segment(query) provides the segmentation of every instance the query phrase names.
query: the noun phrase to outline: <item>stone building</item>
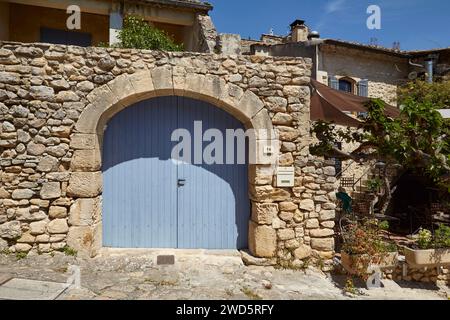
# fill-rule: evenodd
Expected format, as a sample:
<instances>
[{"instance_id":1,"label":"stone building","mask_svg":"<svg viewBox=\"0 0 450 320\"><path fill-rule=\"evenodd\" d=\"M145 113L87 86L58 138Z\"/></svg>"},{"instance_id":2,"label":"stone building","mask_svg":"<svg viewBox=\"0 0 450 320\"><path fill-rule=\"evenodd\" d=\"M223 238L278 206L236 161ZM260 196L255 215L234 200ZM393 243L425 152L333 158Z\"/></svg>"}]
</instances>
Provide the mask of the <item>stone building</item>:
<instances>
[{"instance_id":1,"label":"stone building","mask_svg":"<svg viewBox=\"0 0 450 320\"><path fill-rule=\"evenodd\" d=\"M208 14L213 6L196 0L128 0L124 1L114 0L99 0L77 1L64 0L56 1L24 0L0 0L0 40L32 43L37 42L85 46L96 46L102 43L108 43L113 44L117 42L117 31L122 28L124 15L139 15L149 22L153 26L168 33L176 43L184 44L185 50L196 52L213 52L217 35L213 24ZM67 10L72 5L78 5L82 13L80 29L68 30L66 24L68 17Z\"/></svg>"},{"instance_id":2,"label":"stone building","mask_svg":"<svg viewBox=\"0 0 450 320\"><path fill-rule=\"evenodd\" d=\"M281 36L262 34L260 41L246 40L242 42L243 54L271 56L308 57L313 61L312 78L335 89L361 96L381 99L393 106L397 106L397 90L399 86L416 79L428 80L433 79L447 79L450 73L450 48L419 51L402 51L398 48L390 49L375 45L368 45L340 40L321 38L319 33L310 29L303 20L296 20L291 25L291 33L287 36ZM337 162L335 166L337 176L352 179L356 182L365 180L371 172L371 165L360 165L352 161ZM346 151L354 150L356 146L344 143L340 147ZM364 116L354 112L353 117Z\"/></svg>"},{"instance_id":3,"label":"stone building","mask_svg":"<svg viewBox=\"0 0 450 320\"><path fill-rule=\"evenodd\" d=\"M296 20L291 26L290 36L284 37L269 35L262 35L260 41L249 43L248 39L243 45L248 54L275 56L308 57L313 60L312 77L316 80L337 89L358 95L379 98L392 105L397 105L397 87L411 80L419 78L426 79L428 74L445 78L450 72L450 48L419 51L402 51L398 48L391 49L375 45L368 45L340 40L320 38L320 33L310 30L303 20ZM430 74L429 67L433 70Z\"/></svg>"}]
</instances>

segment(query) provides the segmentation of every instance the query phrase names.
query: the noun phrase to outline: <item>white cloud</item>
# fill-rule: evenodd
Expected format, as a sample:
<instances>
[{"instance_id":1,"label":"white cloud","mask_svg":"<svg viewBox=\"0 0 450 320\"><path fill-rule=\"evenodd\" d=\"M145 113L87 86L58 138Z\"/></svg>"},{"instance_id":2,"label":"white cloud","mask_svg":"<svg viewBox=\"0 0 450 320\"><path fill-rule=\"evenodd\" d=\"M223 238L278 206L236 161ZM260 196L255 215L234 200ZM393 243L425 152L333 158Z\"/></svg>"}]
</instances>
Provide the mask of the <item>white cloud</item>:
<instances>
[{"instance_id":1,"label":"white cloud","mask_svg":"<svg viewBox=\"0 0 450 320\"><path fill-rule=\"evenodd\" d=\"M325 7L325 13L328 14L329 14L342 10L347 0L333 0L329 2L328 2Z\"/></svg>"},{"instance_id":2,"label":"white cloud","mask_svg":"<svg viewBox=\"0 0 450 320\"><path fill-rule=\"evenodd\" d=\"M316 25L316 30L319 30L325 27L328 21L328 16L333 13L343 10L347 1L348 0L329 0L324 7L324 12Z\"/></svg>"}]
</instances>

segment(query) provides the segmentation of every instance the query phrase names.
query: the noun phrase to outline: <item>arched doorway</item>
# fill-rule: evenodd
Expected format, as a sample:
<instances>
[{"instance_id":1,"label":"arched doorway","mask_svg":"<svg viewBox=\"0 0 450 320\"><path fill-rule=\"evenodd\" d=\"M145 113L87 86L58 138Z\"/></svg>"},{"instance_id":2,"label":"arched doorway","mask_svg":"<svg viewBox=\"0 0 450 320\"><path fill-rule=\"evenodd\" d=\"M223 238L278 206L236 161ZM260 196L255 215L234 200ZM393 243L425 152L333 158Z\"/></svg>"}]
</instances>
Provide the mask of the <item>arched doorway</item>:
<instances>
[{"instance_id":1,"label":"arched doorway","mask_svg":"<svg viewBox=\"0 0 450 320\"><path fill-rule=\"evenodd\" d=\"M109 121L103 139L103 211L103 246L107 247L237 249L247 248L248 238L248 225L250 213L250 201L248 197L248 173L246 164L197 164L175 161L171 154L173 149L180 141L171 141L172 133L177 129L184 129L191 133L192 160L194 160L194 147L203 149L211 142L200 142L198 146L198 134L195 122L201 122L202 133L209 129L217 129L226 137L226 129L244 129L243 124L226 112L206 102L185 97L167 96L145 100L128 107L117 114Z\"/></svg>"}]
</instances>

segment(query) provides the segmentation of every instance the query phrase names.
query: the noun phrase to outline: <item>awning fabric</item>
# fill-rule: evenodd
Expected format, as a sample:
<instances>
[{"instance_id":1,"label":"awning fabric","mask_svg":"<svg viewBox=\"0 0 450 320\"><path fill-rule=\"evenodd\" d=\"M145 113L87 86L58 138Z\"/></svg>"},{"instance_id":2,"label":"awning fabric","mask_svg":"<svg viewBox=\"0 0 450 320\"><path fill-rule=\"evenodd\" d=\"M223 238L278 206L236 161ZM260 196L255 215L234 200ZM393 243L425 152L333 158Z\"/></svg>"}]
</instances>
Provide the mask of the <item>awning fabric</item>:
<instances>
[{"instance_id":1,"label":"awning fabric","mask_svg":"<svg viewBox=\"0 0 450 320\"><path fill-rule=\"evenodd\" d=\"M345 126L358 127L362 122L358 120L344 112L367 112L366 103L370 101L370 98L358 96L333 89L311 78L312 93L311 100L311 120L313 121L322 120ZM390 117L398 117L400 114L400 109L386 104L385 110L385 114Z\"/></svg>"}]
</instances>

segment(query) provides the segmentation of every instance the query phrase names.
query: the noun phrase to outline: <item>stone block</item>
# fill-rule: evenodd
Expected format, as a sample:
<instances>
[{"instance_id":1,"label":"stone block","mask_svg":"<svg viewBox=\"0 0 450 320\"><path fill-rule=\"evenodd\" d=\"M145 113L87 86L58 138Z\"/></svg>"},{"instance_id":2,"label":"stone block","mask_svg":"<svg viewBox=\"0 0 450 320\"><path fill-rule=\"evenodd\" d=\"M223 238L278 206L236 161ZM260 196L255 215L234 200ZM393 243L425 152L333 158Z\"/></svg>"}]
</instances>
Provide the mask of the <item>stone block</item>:
<instances>
[{"instance_id":1,"label":"stone block","mask_svg":"<svg viewBox=\"0 0 450 320\"><path fill-rule=\"evenodd\" d=\"M276 231L272 228L268 226L260 226L254 222L250 222L249 229L249 247L251 254L257 257L266 258L270 258L275 256L277 241Z\"/></svg>"},{"instance_id":2,"label":"stone block","mask_svg":"<svg viewBox=\"0 0 450 320\"><path fill-rule=\"evenodd\" d=\"M88 101L92 104L95 109L99 111L98 115L102 113L102 112L118 102L117 96L114 94L108 85L104 85L95 89L89 94L87 96ZM91 133L90 131L86 133ZM84 112L83 111L82 116ZM94 120L96 119L91 119Z\"/></svg>"},{"instance_id":3,"label":"stone block","mask_svg":"<svg viewBox=\"0 0 450 320\"><path fill-rule=\"evenodd\" d=\"M147 96L149 94L154 90L153 82L151 76L150 71L146 70L138 72L137 72L131 75L128 75L128 78L134 88L135 93L139 95L144 94Z\"/></svg>"},{"instance_id":4,"label":"stone block","mask_svg":"<svg viewBox=\"0 0 450 320\"><path fill-rule=\"evenodd\" d=\"M92 198L97 196L101 193L102 189L102 172L75 172L71 174L67 191L67 193L69 196L85 198Z\"/></svg>"},{"instance_id":5,"label":"stone block","mask_svg":"<svg viewBox=\"0 0 450 320\"><path fill-rule=\"evenodd\" d=\"M76 250L82 258L83 257L90 256L91 249L94 238L93 231L91 227L86 226L82 226L76 227L74 226L69 229L67 236L67 245L72 248Z\"/></svg>"},{"instance_id":6,"label":"stone block","mask_svg":"<svg viewBox=\"0 0 450 320\"><path fill-rule=\"evenodd\" d=\"M101 206L99 198L80 198L75 201L70 208L69 217L69 224L72 226L90 226L99 218L101 210Z\"/></svg>"},{"instance_id":7,"label":"stone block","mask_svg":"<svg viewBox=\"0 0 450 320\"><path fill-rule=\"evenodd\" d=\"M75 172L77 171L82 172L91 172L97 171L101 169L101 158L100 151L95 149L90 150L75 150L71 163L71 170Z\"/></svg>"},{"instance_id":8,"label":"stone block","mask_svg":"<svg viewBox=\"0 0 450 320\"><path fill-rule=\"evenodd\" d=\"M277 216L278 212L278 205L273 203L259 203L253 202L252 207L252 220L255 222L259 224L264 224L271 225L275 217Z\"/></svg>"},{"instance_id":9,"label":"stone block","mask_svg":"<svg viewBox=\"0 0 450 320\"><path fill-rule=\"evenodd\" d=\"M41 235L45 233L48 222L47 220L41 220L43 221L34 222L30 223L30 234L33 235Z\"/></svg>"},{"instance_id":10,"label":"stone block","mask_svg":"<svg viewBox=\"0 0 450 320\"><path fill-rule=\"evenodd\" d=\"M251 184L258 185L272 185L274 172L272 166L266 165L249 165L249 181Z\"/></svg>"},{"instance_id":11,"label":"stone block","mask_svg":"<svg viewBox=\"0 0 450 320\"><path fill-rule=\"evenodd\" d=\"M67 216L67 208L58 206L50 206L49 211L49 217L53 219L56 218L66 218Z\"/></svg>"},{"instance_id":12,"label":"stone block","mask_svg":"<svg viewBox=\"0 0 450 320\"><path fill-rule=\"evenodd\" d=\"M87 150L98 149L98 138L96 134L88 134L76 133L72 135L70 143L70 147L76 150Z\"/></svg>"},{"instance_id":13,"label":"stone block","mask_svg":"<svg viewBox=\"0 0 450 320\"><path fill-rule=\"evenodd\" d=\"M240 101L237 107L242 114L244 114L247 119L251 119L258 114L259 111L263 109L264 105L262 101L254 93L250 91L246 91Z\"/></svg>"},{"instance_id":14,"label":"stone block","mask_svg":"<svg viewBox=\"0 0 450 320\"><path fill-rule=\"evenodd\" d=\"M261 202L284 201L286 201L290 199L290 193L286 190L279 188L274 188L271 186L255 186L251 185L250 188L250 193L253 200Z\"/></svg>"},{"instance_id":15,"label":"stone block","mask_svg":"<svg viewBox=\"0 0 450 320\"><path fill-rule=\"evenodd\" d=\"M311 241L311 248L319 251L333 251L334 249L335 241L334 243L334 238L312 238Z\"/></svg>"},{"instance_id":16,"label":"stone block","mask_svg":"<svg viewBox=\"0 0 450 320\"><path fill-rule=\"evenodd\" d=\"M283 240L288 240L296 238L295 237L295 231L291 229L281 229L277 231L278 237L279 239L285 241Z\"/></svg>"},{"instance_id":17,"label":"stone block","mask_svg":"<svg viewBox=\"0 0 450 320\"><path fill-rule=\"evenodd\" d=\"M135 95L135 90L131 82L130 82L127 74L122 74L111 81L107 84L111 91L116 97L120 104L124 104L125 105L127 104L126 99L132 97Z\"/></svg>"},{"instance_id":18,"label":"stone block","mask_svg":"<svg viewBox=\"0 0 450 320\"><path fill-rule=\"evenodd\" d=\"M203 75L198 74L194 73L188 73L186 76L186 81L184 90L187 92L193 93L197 93L202 92L203 84L205 80L205 76Z\"/></svg>"},{"instance_id":19,"label":"stone block","mask_svg":"<svg viewBox=\"0 0 450 320\"><path fill-rule=\"evenodd\" d=\"M306 219L306 223L305 227L308 229L315 229L319 228L319 221L316 219L308 219L307 221Z\"/></svg>"},{"instance_id":20,"label":"stone block","mask_svg":"<svg viewBox=\"0 0 450 320\"><path fill-rule=\"evenodd\" d=\"M55 199L60 197L61 195L61 187L59 182L48 182L44 183L41 189L40 194L41 199L47 200L48 199Z\"/></svg>"},{"instance_id":21,"label":"stone block","mask_svg":"<svg viewBox=\"0 0 450 320\"><path fill-rule=\"evenodd\" d=\"M12 240L18 238L22 235L21 224L19 221L11 221L0 225L0 238L6 239L10 239Z\"/></svg>"},{"instance_id":22,"label":"stone block","mask_svg":"<svg viewBox=\"0 0 450 320\"><path fill-rule=\"evenodd\" d=\"M308 212L314 211L315 207L314 201L311 199L305 199L300 201L299 207L301 210L310 211Z\"/></svg>"},{"instance_id":23,"label":"stone block","mask_svg":"<svg viewBox=\"0 0 450 320\"><path fill-rule=\"evenodd\" d=\"M314 229L310 230L310 236L314 238L324 238L329 237L334 235L334 231L332 229L328 229L324 228L326 229Z\"/></svg>"},{"instance_id":24,"label":"stone block","mask_svg":"<svg viewBox=\"0 0 450 320\"><path fill-rule=\"evenodd\" d=\"M307 258L311 256L312 252L312 248L308 246L303 244L298 247L298 248L294 250L294 254L295 258L302 260Z\"/></svg>"},{"instance_id":25,"label":"stone block","mask_svg":"<svg viewBox=\"0 0 450 320\"><path fill-rule=\"evenodd\" d=\"M33 197L34 193L32 190L28 189L17 189L12 192L12 199L18 200L25 199L30 199Z\"/></svg>"},{"instance_id":26,"label":"stone block","mask_svg":"<svg viewBox=\"0 0 450 320\"><path fill-rule=\"evenodd\" d=\"M172 74L173 72L171 67L165 66L161 66L163 67L158 67L151 70L151 76L153 83L154 89L158 91L161 91L162 94L167 94L172 95L173 93L173 81Z\"/></svg>"},{"instance_id":27,"label":"stone block","mask_svg":"<svg viewBox=\"0 0 450 320\"><path fill-rule=\"evenodd\" d=\"M335 218L335 210L323 210L319 212L319 220L321 221L334 220Z\"/></svg>"},{"instance_id":28,"label":"stone block","mask_svg":"<svg viewBox=\"0 0 450 320\"><path fill-rule=\"evenodd\" d=\"M67 220L65 219L55 219L51 221L50 221L47 226L47 230L49 234L60 234L67 233L69 229L68 227Z\"/></svg>"}]
</instances>

